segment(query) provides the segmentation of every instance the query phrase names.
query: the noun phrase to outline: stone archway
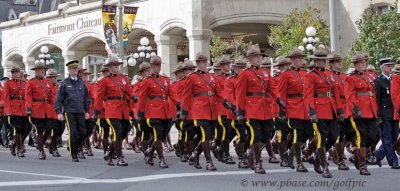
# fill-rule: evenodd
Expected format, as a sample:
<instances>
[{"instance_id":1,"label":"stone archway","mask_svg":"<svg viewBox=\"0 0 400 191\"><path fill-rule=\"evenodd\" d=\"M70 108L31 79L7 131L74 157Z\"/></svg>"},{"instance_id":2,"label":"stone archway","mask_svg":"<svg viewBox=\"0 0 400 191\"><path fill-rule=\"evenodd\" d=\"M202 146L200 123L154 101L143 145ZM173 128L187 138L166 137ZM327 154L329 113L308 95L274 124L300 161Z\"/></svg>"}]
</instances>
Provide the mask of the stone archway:
<instances>
[{"instance_id":1,"label":"stone archway","mask_svg":"<svg viewBox=\"0 0 400 191\"><path fill-rule=\"evenodd\" d=\"M23 70L25 70L25 65L23 61L23 57L22 54L16 53L14 53L7 56L3 66L2 71L3 69L7 69L8 72L4 76L10 77L11 75L10 71L13 66L17 66L21 68Z\"/></svg>"}]
</instances>

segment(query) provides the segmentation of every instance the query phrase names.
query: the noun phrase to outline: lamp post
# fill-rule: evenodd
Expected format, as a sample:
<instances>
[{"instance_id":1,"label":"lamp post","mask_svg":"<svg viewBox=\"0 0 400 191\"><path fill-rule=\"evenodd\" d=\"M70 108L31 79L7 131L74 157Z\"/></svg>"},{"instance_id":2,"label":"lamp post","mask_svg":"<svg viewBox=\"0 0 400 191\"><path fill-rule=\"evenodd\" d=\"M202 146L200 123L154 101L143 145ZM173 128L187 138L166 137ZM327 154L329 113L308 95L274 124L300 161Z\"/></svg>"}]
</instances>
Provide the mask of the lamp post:
<instances>
[{"instance_id":1,"label":"lamp post","mask_svg":"<svg viewBox=\"0 0 400 191\"><path fill-rule=\"evenodd\" d=\"M156 55L156 53L151 51L153 50L151 46L149 46L149 39L146 37L142 37L140 40L140 46L138 46L138 50L139 52L131 54L129 57L128 61L127 61L129 66L135 66L138 62L139 64L145 61L149 61L151 57L157 56Z\"/></svg>"},{"instance_id":2,"label":"lamp post","mask_svg":"<svg viewBox=\"0 0 400 191\"><path fill-rule=\"evenodd\" d=\"M37 62L41 62L43 63L51 68L53 68L54 63L55 63L54 59L51 58L51 54L49 52L49 48L46 46L42 46L40 49L41 54L38 55L38 60L35 60L35 64L39 63Z\"/></svg>"},{"instance_id":3,"label":"lamp post","mask_svg":"<svg viewBox=\"0 0 400 191\"><path fill-rule=\"evenodd\" d=\"M297 47L303 51L307 50L307 52L309 55L313 54L313 52L317 46L318 42L319 43L318 47L325 48L325 46L321 43L320 42L320 38L316 36L316 31L315 27L311 26L310 26L308 27L307 27L305 32L307 36L308 37L303 38L302 43L303 41L304 45L299 45L301 46Z\"/></svg>"}]
</instances>

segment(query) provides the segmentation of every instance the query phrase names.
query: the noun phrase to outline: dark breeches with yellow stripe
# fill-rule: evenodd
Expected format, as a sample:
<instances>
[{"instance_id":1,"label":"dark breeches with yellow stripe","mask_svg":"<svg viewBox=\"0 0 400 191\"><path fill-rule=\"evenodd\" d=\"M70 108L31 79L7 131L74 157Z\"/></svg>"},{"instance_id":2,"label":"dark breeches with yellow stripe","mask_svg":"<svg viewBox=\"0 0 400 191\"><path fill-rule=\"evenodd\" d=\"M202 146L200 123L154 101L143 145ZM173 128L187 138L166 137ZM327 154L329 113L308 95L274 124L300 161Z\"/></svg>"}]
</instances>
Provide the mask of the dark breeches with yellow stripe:
<instances>
[{"instance_id":1,"label":"dark breeches with yellow stripe","mask_svg":"<svg viewBox=\"0 0 400 191\"><path fill-rule=\"evenodd\" d=\"M24 135L26 133L27 125L27 117L23 116L7 116L7 121L11 128L11 131L12 135L21 134L19 135Z\"/></svg>"},{"instance_id":2,"label":"dark breeches with yellow stripe","mask_svg":"<svg viewBox=\"0 0 400 191\"><path fill-rule=\"evenodd\" d=\"M355 136L355 131L352 126L351 123L350 119L345 119L344 122L338 122L339 130L340 128L339 138L338 142L348 142L352 141L352 140Z\"/></svg>"},{"instance_id":3,"label":"dark breeches with yellow stripe","mask_svg":"<svg viewBox=\"0 0 400 191\"><path fill-rule=\"evenodd\" d=\"M146 119L146 124L152 129L154 140L157 140L161 141L165 140L171 128L172 121L169 119Z\"/></svg>"},{"instance_id":4,"label":"dark breeches with yellow stripe","mask_svg":"<svg viewBox=\"0 0 400 191\"><path fill-rule=\"evenodd\" d=\"M204 142L213 139L214 129L216 124L214 121L208 120L204 120L201 119L197 120L193 120L194 126L197 127L197 132L199 136L200 134L201 140L201 142Z\"/></svg>"},{"instance_id":5,"label":"dark breeches with yellow stripe","mask_svg":"<svg viewBox=\"0 0 400 191\"><path fill-rule=\"evenodd\" d=\"M275 118L274 121L274 125L276 130L277 140L278 143L285 142L287 141L288 134L294 130L290 129L287 122L282 122L282 121Z\"/></svg>"},{"instance_id":6,"label":"dark breeches with yellow stripe","mask_svg":"<svg viewBox=\"0 0 400 191\"><path fill-rule=\"evenodd\" d=\"M107 120L104 118L98 118L96 122L96 124L99 128L101 132L101 138L102 140L110 138L109 137L110 129L110 125L109 127Z\"/></svg>"},{"instance_id":7,"label":"dark breeches with yellow stripe","mask_svg":"<svg viewBox=\"0 0 400 191\"><path fill-rule=\"evenodd\" d=\"M127 135L129 130L129 120L125 119L106 119L107 122L113 134L113 141L115 142L122 143L122 141Z\"/></svg>"},{"instance_id":8,"label":"dark breeches with yellow stripe","mask_svg":"<svg viewBox=\"0 0 400 191\"><path fill-rule=\"evenodd\" d=\"M272 138L275 130L273 126L274 124L272 119L266 120L250 119L246 119L246 121L245 123L249 130L250 137L249 144L252 145L260 142L265 143Z\"/></svg>"},{"instance_id":9,"label":"dark breeches with yellow stripe","mask_svg":"<svg viewBox=\"0 0 400 191\"><path fill-rule=\"evenodd\" d=\"M337 124L336 119L331 120L329 119L319 119L317 123L313 123L313 128L317 139L317 149L324 147L325 147L327 151L329 149L335 144L339 137L339 128Z\"/></svg>"},{"instance_id":10,"label":"dark breeches with yellow stripe","mask_svg":"<svg viewBox=\"0 0 400 191\"><path fill-rule=\"evenodd\" d=\"M236 136L236 144L245 143L246 143L247 138L246 131L246 126L243 124L239 124L239 122L235 120L231 120L231 127L232 127L234 131L234 135ZM233 139L233 137L229 138L232 139Z\"/></svg>"},{"instance_id":11,"label":"dark breeches with yellow stripe","mask_svg":"<svg viewBox=\"0 0 400 191\"><path fill-rule=\"evenodd\" d=\"M67 128L69 132L68 147L69 145L70 154L73 159L77 158L78 146L79 148L80 143L82 143L86 135L86 127L84 115L83 113L65 113L65 117Z\"/></svg>"},{"instance_id":12,"label":"dark breeches with yellow stripe","mask_svg":"<svg viewBox=\"0 0 400 191\"><path fill-rule=\"evenodd\" d=\"M86 139L90 137L92 135L95 124L93 120L94 119L89 119L85 120L86 125L86 129L85 138L83 139Z\"/></svg>"},{"instance_id":13,"label":"dark breeches with yellow stripe","mask_svg":"<svg viewBox=\"0 0 400 191\"><path fill-rule=\"evenodd\" d=\"M312 125L313 124L309 121L311 120L298 119L294 118L290 118L287 123L288 127L293 131L293 143L305 143L308 139L312 137L314 133Z\"/></svg>"},{"instance_id":14,"label":"dark breeches with yellow stripe","mask_svg":"<svg viewBox=\"0 0 400 191\"><path fill-rule=\"evenodd\" d=\"M351 123L356 135L356 144L358 149L362 147L370 147L376 143L377 139L377 134L379 130L375 118L350 118Z\"/></svg>"},{"instance_id":15,"label":"dark breeches with yellow stripe","mask_svg":"<svg viewBox=\"0 0 400 191\"><path fill-rule=\"evenodd\" d=\"M143 140L147 141L149 140L152 133L152 129L147 125L146 120L140 120L138 124L138 129L140 130L141 134L140 134L142 142Z\"/></svg>"},{"instance_id":16,"label":"dark breeches with yellow stripe","mask_svg":"<svg viewBox=\"0 0 400 191\"><path fill-rule=\"evenodd\" d=\"M196 128L195 128L193 120L183 120L183 128L186 132L185 142L189 141L193 141L194 138L196 134Z\"/></svg>"},{"instance_id":17,"label":"dark breeches with yellow stripe","mask_svg":"<svg viewBox=\"0 0 400 191\"><path fill-rule=\"evenodd\" d=\"M232 132L231 123L231 122L227 117L226 115L218 115L218 123L216 126L214 133L216 133L214 136L217 142L225 141L225 139L229 139Z\"/></svg>"},{"instance_id":18,"label":"dark breeches with yellow stripe","mask_svg":"<svg viewBox=\"0 0 400 191\"><path fill-rule=\"evenodd\" d=\"M186 143L187 137L187 133L185 129L184 128L184 121L182 120L177 120L173 123L175 123L175 126L178 131L178 141L185 141Z\"/></svg>"}]
</instances>

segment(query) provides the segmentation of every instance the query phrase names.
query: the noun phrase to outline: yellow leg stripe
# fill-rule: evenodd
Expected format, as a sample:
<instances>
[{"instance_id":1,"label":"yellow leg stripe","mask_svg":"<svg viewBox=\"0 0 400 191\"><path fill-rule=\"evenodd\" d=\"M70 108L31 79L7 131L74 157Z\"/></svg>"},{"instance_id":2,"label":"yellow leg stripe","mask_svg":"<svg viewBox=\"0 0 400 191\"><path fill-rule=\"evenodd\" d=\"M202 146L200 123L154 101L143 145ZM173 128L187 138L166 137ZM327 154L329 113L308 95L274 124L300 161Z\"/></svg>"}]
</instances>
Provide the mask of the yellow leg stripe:
<instances>
[{"instance_id":1,"label":"yellow leg stripe","mask_svg":"<svg viewBox=\"0 0 400 191\"><path fill-rule=\"evenodd\" d=\"M250 145L252 145L254 141L254 130L250 123L250 119L247 119L246 122L245 122L248 127L249 127L250 131Z\"/></svg>"},{"instance_id":2,"label":"yellow leg stripe","mask_svg":"<svg viewBox=\"0 0 400 191\"><path fill-rule=\"evenodd\" d=\"M71 140L71 133L70 126L68 118L67 113L65 113L65 118L67 126L68 132L69 132L68 135L68 145L70 157L72 158L72 154L71 151L72 153ZM29 118L30 120L30 117Z\"/></svg>"},{"instance_id":3,"label":"yellow leg stripe","mask_svg":"<svg viewBox=\"0 0 400 191\"><path fill-rule=\"evenodd\" d=\"M198 127L197 120L192 121L194 122L194 126Z\"/></svg>"},{"instance_id":4,"label":"yellow leg stripe","mask_svg":"<svg viewBox=\"0 0 400 191\"><path fill-rule=\"evenodd\" d=\"M102 139L104 139L104 132L103 134L104 130L102 129L105 129L101 126L100 119L99 117L96 121L96 124L99 128L99 133Z\"/></svg>"},{"instance_id":5,"label":"yellow leg stripe","mask_svg":"<svg viewBox=\"0 0 400 191\"><path fill-rule=\"evenodd\" d=\"M185 133L185 138L184 142L187 142L188 136L188 134L186 130Z\"/></svg>"},{"instance_id":6,"label":"yellow leg stripe","mask_svg":"<svg viewBox=\"0 0 400 191\"><path fill-rule=\"evenodd\" d=\"M8 116L7 119L8 123L11 127L13 132L12 133L13 136L17 135L16 134L16 130L14 126L12 125L11 120L11 116Z\"/></svg>"},{"instance_id":7,"label":"yellow leg stripe","mask_svg":"<svg viewBox=\"0 0 400 191\"><path fill-rule=\"evenodd\" d=\"M338 136L335 142L335 143L339 143L340 137Z\"/></svg>"},{"instance_id":8,"label":"yellow leg stripe","mask_svg":"<svg viewBox=\"0 0 400 191\"><path fill-rule=\"evenodd\" d=\"M154 141L158 140L157 139L157 134L156 129L152 127L150 122L150 118L146 119L146 122L149 127L152 128L153 131Z\"/></svg>"},{"instance_id":9,"label":"yellow leg stripe","mask_svg":"<svg viewBox=\"0 0 400 191\"><path fill-rule=\"evenodd\" d=\"M292 129L291 125L290 124L290 119L288 119L287 122L288 127L291 129Z\"/></svg>"},{"instance_id":10,"label":"yellow leg stripe","mask_svg":"<svg viewBox=\"0 0 400 191\"><path fill-rule=\"evenodd\" d=\"M241 139L240 135L240 132L239 131L236 127L235 124L235 120L231 120L231 125L233 129L234 129L237 137L236 140L237 143L240 142L240 137Z\"/></svg>"},{"instance_id":11,"label":"yellow leg stripe","mask_svg":"<svg viewBox=\"0 0 400 191\"><path fill-rule=\"evenodd\" d=\"M321 141L322 141L320 132L318 130L317 123L313 123L313 128L316 135L317 141L317 149L321 148Z\"/></svg>"},{"instance_id":12,"label":"yellow leg stripe","mask_svg":"<svg viewBox=\"0 0 400 191\"><path fill-rule=\"evenodd\" d=\"M141 135L141 139L143 142L144 138L144 131L142 131Z\"/></svg>"},{"instance_id":13,"label":"yellow leg stripe","mask_svg":"<svg viewBox=\"0 0 400 191\"><path fill-rule=\"evenodd\" d=\"M357 149L360 149L361 147L361 138L360 133L357 127L355 121L354 123L354 118L352 117L351 116L350 121L352 126L356 133L356 141Z\"/></svg>"},{"instance_id":14,"label":"yellow leg stripe","mask_svg":"<svg viewBox=\"0 0 400 191\"><path fill-rule=\"evenodd\" d=\"M115 143L117 141L117 137L116 132L110 120L110 119L107 118L106 120L110 127L113 133L113 139Z\"/></svg>"},{"instance_id":15,"label":"yellow leg stripe","mask_svg":"<svg viewBox=\"0 0 400 191\"><path fill-rule=\"evenodd\" d=\"M28 120L29 122L35 130L35 135L38 135L38 131L36 126L32 123L31 118L32 117L28 116Z\"/></svg>"},{"instance_id":16,"label":"yellow leg stripe","mask_svg":"<svg viewBox=\"0 0 400 191\"><path fill-rule=\"evenodd\" d=\"M179 124L179 128L182 130L185 130L183 128L184 124L183 120L181 120Z\"/></svg>"},{"instance_id":17,"label":"yellow leg stripe","mask_svg":"<svg viewBox=\"0 0 400 191\"><path fill-rule=\"evenodd\" d=\"M218 115L218 122L219 124L222 128L222 135L221 140L224 141L225 141L226 132L226 128L223 123L222 120L222 119L221 115Z\"/></svg>"},{"instance_id":18,"label":"yellow leg stripe","mask_svg":"<svg viewBox=\"0 0 400 191\"><path fill-rule=\"evenodd\" d=\"M178 133L178 140L182 140L182 130L179 130Z\"/></svg>"},{"instance_id":19,"label":"yellow leg stripe","mask_svg":"<svg viewBox=\"0 0 400 191\"><path fill-rule=\"evenodd\" d=\"M282 141L282 131L281 130L277 130L277 139L278 143L281 143Z\"/></svg>"},{"instance_id":20,"label":"yellow leg stripe","mask_svg":"<svg viewBox=\"0 0 400 191\"><path fill-rule=\"evenodd\" d=\"M293 138L293 143L297 143L297 129L294 129L293 132L294 133Z\"/></svg>"},{"instance_id":21,"label":"yellow leg stripe","mask_svg":"<svg viewBox=\"0 0 400 191\"><path fill-rule=\"evenodd\" d=\"M203 127L201 126L200 125L200 129L201 131L202 137L201 141L204 142L205 142L206 138L205 135L205 131Z\"/></svg>"}]
</instances>

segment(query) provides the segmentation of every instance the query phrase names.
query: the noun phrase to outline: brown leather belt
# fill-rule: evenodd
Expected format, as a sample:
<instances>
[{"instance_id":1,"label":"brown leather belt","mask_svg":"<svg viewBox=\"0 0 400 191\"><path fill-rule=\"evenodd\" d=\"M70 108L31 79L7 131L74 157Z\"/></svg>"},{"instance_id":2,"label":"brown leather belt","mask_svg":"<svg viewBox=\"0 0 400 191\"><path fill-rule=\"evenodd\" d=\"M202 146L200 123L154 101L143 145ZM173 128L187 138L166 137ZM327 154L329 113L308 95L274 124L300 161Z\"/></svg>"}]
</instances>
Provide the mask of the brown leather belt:
<instances>
[{"instance_id":1,"label":"brown leather belt","mask_svg":"<svg viewBox=\"0 0 400 191\"><path fill-rule=\"evenodd\" d=\"M32 99L33 102L49 102L49 99Z\"/></svg>"},{"instance_id":2,"label":"brown leather belt","mask_svg":"<svg viewBox=\"0 0 400 191\"><path fill-rule=\"evenodd\" d=\"M302 97L304 96L303 93L297 93L295 94L287 94L287 98L291 98Z\"/></svg>"},{"instance_id":3,"label":"brown leather belt","mask_svg":"<svg viewBox=\"0 0 400 191\"><path fill-rule=\"evenodd\" d=\"M24 97L13 97L11 98L9 99L11 100L24 100Z\"/></svg>"},{"instance_id":4,"label":"brown leather belt","mask_svg":"<svg viewBox=\"0 0 400 191\"><path fill-rule=\"evenodd\" d=\"M150 101L151 100L156 99L166 100L167 96L163 95L164 96L149 96Z\"/></svg>"},{"instance_id":5,"label":"brown leather belt","mask_svg":"<svg viewBox=\"0 0 400 191\"><path fill-rule=\"evenodd\" d=\"M264 97L267 95L263 92L247 92L248 93L245 95L249 96L253 96Z\"/></svg>"},{"instance_id":6,"label":"brown leather belt","mask_svg":"<svg viewBox=\"0 0 400 191\"><path fill-rule=\"evenodd\" d=\"M107 100L125 100L125 97L120 97L114 96L116 97L107 97Z\"/></svg>"},{"instance_id":7,"label":"brown leather belt","mask_svg":"<svg viewBox=\"0 0 400 191\"><path fill-rule=\"evenodd\" d=\"M366 92L357 92L356 95L359 96L365 96L372 97L373 95L374 94L370 91Z\"/></svg>"},{"instance_id":8,"label":"brown leather belt","mask_svg":"<svg viewBox=\"0 0 400 191\"><path fill-rule=\"evenodd\" d=\"M213 96L216 94L212 91L207 91L209 92L202 92L194 94L193 97L208 96Z\"/></svg>"},{"instance_id":9,"label":"brown leather belt","mask_svg":"<svg viewBox=\"0 0 400 191\"><path fill-rule=\"evenodd\" d=\"M329 98L333 97L333 94L331 92L327 92L325 93L316 93L315 92L314 97L329 97Z\"/></svg>"}]
</instances>

